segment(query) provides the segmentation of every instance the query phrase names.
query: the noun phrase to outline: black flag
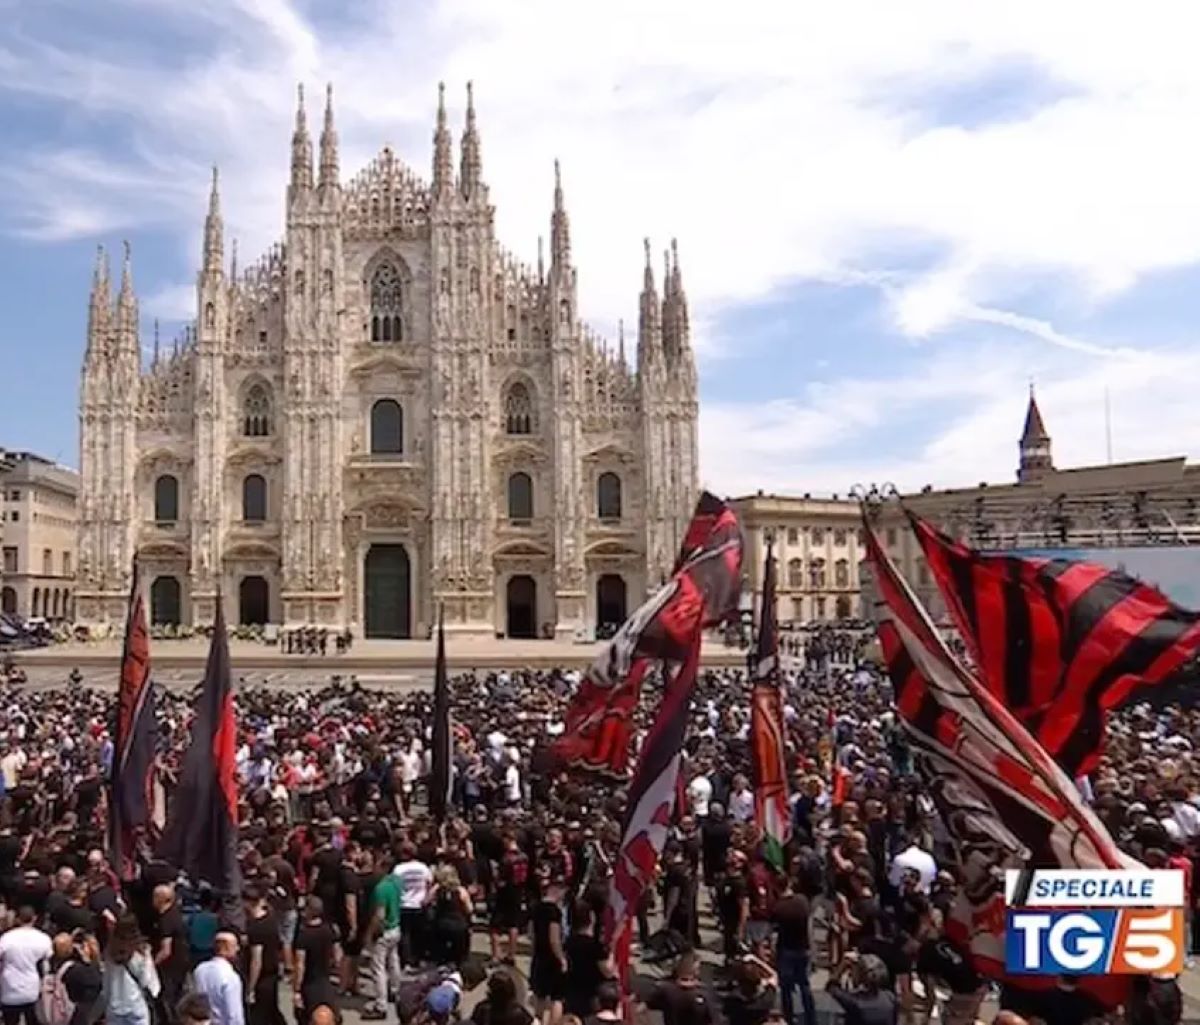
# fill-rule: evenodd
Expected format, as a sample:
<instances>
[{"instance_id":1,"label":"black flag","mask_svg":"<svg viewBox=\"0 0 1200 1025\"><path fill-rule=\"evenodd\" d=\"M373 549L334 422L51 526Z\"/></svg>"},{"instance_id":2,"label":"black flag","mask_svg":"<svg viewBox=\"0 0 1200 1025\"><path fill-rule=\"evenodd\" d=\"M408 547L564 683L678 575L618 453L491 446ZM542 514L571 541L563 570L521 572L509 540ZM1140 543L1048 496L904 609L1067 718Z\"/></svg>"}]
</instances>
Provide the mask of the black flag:
<instances>
[{"instance_id":1,"label":"black flag","mask_svg":"<svg viewBox=\"0 0 1200 1025\"><path fill-rule=\"evenodd\" d=\"M446 664L443 618L445 609L439 607L434 689L434 714L432 736L432 757L429 801L430 813L438 824L445 821L450 802L452 746L450 716L450 700Z\"/></svg>"},{"instance_id":2,"label":"black flag","mask_svg":"<svg viewBox=\"0 0 1200 1025\"><path fill-rule=\"evenodd\" d=\"M231 667L222 602L218 594L215 620L201 693L196 704L189 746L185 755L179 785L172 802L158 856L186 872L195 881L207 881L224 896L233 926L242 907L240 867L237 860L238 806L236 779L236 725L231 688Z\"/></svg>"}]
</instances>

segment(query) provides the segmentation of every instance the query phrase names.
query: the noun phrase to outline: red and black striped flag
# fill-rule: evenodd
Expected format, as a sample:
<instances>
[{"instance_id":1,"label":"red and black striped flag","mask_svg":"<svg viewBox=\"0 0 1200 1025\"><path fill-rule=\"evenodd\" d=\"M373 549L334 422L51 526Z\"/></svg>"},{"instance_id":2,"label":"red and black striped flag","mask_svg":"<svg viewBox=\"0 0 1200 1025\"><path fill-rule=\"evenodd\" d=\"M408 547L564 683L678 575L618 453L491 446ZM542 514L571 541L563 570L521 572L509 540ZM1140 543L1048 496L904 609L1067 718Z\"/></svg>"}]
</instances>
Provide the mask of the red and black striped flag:
<instances>
[{"instance_id":1,"label":"red and black striped flag","mask_svg":"<svg viewBox=\"0 0 1200 1025\"><path fill-rule=\"evenodd\" d=\"M155 694L150 669L149 639L145 606L141 592L138 566L135 558L119 685L108 809L109 839L112 863L123 881L136 878L138 835L151 828L153 800L153 773L156 745Z\"/></svg>"},{"instance_id":2,"label":"red and black striped flag","mask_svg":"<svg viewBox=\"0 0 1200 1025\"><path fill-rule=\"evenodd\" d=\"M950 654L931 621L880 545L870 522L863 522L867 548L879 592L878 633L894 689L898 714L913 753L915 767L954 844L962 872L956 900L946 920L946 935L967 954L980 974L1027 988L1055 985L1054 976L1009 978L1005 971L1005 870L1026 868L1105 869L1142 867L1122 853L1069 778L998 698ZM1088 977L1080 987L1109 1007L1122 1003L1127 977Z\"/></svg>"},{"instance_id":3,"label":"red and black striped flag","mask_svg":"<svg viewBox=\"0 0 1200 1025\"><path fill-rule=\"evenodd\" d=\"M1141 688L1161 683L1200 649L1200 614L1176 606L1158 590L1119 571L1088 562L978 552L950 538L909 511L909 519L952 618L969 649L984 683L1021 721L1066 771L1076 777L1090 773L1102 753L1106 712L1125 703Z\"/></svg>"},{"instance_id":4,"label":"red and black striped flag","mask_svg":"<svg viewBox=\"0 0 1200 1025\"><path fill-rule=\"evenodd\" d=\"M241 908L241 873L237 858L238 804L236 781L236 724L231 685L231 667L222 601L218 595L215 620L201 693L196 706L189 744L159 850L160 857L184 871L195 881L206 881L224 896L234 918Z\"/></svg>"},{"instance_id":5,"label":"red and black striped flag","mask_svg":"<svg viewBox=\"0 0 1200 1025\"><path fill-rule=\"evenodd\" d=\"M721 500L706 492L701 496L681 548L673 577L627 619L587 672L565 713L565 732L554 744L555 755L570 768L586 770L621 779L628 777L630 743L642 685L653 662L663 660L682 661L681 647L696 631L720 624L736 610L741 584L743 541L740 526L733 511Z\"/></svg>"}]
</instances>

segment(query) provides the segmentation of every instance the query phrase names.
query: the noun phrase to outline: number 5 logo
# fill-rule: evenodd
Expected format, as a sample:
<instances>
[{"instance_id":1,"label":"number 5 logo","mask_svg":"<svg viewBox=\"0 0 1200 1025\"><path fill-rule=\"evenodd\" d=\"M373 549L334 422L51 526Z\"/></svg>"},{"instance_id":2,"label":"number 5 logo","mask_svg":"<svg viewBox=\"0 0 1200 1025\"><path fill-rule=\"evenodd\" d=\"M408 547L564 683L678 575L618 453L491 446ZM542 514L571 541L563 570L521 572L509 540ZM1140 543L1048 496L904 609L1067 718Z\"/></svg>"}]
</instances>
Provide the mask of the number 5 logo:
<instances>
[{"instance_id":1,"label":"number 5 logo","mask_svg":"<svg viewBox=\"0 0 1200 1025\"><path fill-rule=\"evenodd\" d=\"M1178 972L1182 970L1183 954L1182 944L1183 918L1178 908L1159 912L1128 912L1124 916L1122 941L1118 948L1120 958L1129 971L1144 973Z\"/></svg>"}]
</instances>

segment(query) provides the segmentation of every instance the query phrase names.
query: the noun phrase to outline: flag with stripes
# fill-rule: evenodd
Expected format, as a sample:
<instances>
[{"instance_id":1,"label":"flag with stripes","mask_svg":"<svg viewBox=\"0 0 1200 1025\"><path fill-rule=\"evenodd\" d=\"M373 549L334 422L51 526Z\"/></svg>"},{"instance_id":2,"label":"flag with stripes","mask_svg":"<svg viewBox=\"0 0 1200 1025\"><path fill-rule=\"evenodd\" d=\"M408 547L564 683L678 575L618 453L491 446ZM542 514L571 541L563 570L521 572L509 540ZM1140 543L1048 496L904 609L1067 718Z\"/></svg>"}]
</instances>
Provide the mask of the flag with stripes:
<instances>
[{"instance_id":1,"label":"flag with stripes","mask_svg":"<svg viewBox=\"0 0 1200 1025\"><path fill-rule=\"evenodd\" d=\"M1200 614L1176 606L1157 589L1117 570L1088 562L979 552L952 539L909 511L909 519L952 618L976 664L982 681L1021 721L1068 773L1077 777L1091 772L1102 752L1106 714L1133 697L1142 688L1159 684L1194 656L1200 645Z\"/></svg>"},{"instance_id":2,"label":"flag with stripes","mask_svg":"<svg viewBox=\"0 0 1200 1025\"><path fill-rule=\"evenodd\" d=\"M137 851L139 836L156 829L154 779L157 732L154 687L151 677L149 642L145 604L141 593L139 568L135 559L120 675L108 809L109 839L112 863L122 880L135 879L137 872Z\"/></svg>"},{"instance_id":3,"label":"flag with stripes","mask_svg":"<svg viewBox=\"0 0 1200 1025\"><path fill-rule=\"evenodd\" d=\"M726 503L706 492L701 496L688 529L671 579L628 618L590 667L564 714L564 732L554 745L555 755L570 768L581 769L620 779L627 779L634 715L648 671L656 661L672 658L679 661L679 637L690 637L698 621L703 629L715 626L735 612L740 591L743 542L738 519Z\"/></svg>"},{"instance_id":4,"label":"flag with stripes","mask_svg":"<svg viewBox=\"0 0 1200 1025\"><path fill-rule=\"evenodd\" d=\"M778 636L776 617L776 563L769 541L765 558L760 625L751 658L752 696L751 717L751 741L756 823L763 838L767 861L780 872L784 867L784 849L791 836L786 761L786 740L779 673Z\"/></svg>"},{"instance_id":5,"label":"flag with stripes","mask_svg":"<svg viewBox=\"0 0 1200 1025\"><path fill-rule=\"evenodd\" d=\"M961 887L945 927L948 937L967 953L980 974L1030 988L1039 984L1039 977L1005 978L1005 917L1004 870L1028 868L1103 869L1142 867L1119 851L1106 829L1083 801L1071 780L998 698L950 654L927 614L881 547L870 523L864 523L867 549L879 591L878 634L893 685L898 714L914 755L914 764L958 850L962 869ZM1094 977L1080 984L1109 1006L1121 1000L1123 982L1117 977ZM1040 977L1040 981L1053 986L1054 977Z\"/></svg>"}]
</instances>

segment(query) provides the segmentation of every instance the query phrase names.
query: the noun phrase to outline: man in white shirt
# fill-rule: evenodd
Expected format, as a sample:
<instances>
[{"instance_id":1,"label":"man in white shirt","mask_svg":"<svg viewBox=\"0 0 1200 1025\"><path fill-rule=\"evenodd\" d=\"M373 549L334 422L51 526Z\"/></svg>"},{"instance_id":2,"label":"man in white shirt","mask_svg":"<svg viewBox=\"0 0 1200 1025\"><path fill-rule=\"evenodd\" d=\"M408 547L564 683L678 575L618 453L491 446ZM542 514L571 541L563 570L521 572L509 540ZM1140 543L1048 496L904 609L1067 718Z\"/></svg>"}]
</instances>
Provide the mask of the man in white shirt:
<instances>
[{"instance_id":1,"label":"man in white shirt","mask_svg":"<svg viewBox=\"0 0 1200 1025\"><path fill-rule=\"evenodd\" d=\"M426 896L433 882L433 874L428 865L417 859L415 846L408 841L401 848L401 861L392 869L400 884L400 956L402 968L419 967L420 960L424 955L424 929Z\"/></svg>"},{"instance_id":2,"label":"man in white shirt","mask_svg":"<svg viewBox=\"0 0 1200 1025\"><path fill-rule=\"evenodd\" d=\"M709 815L711 802L713 794L713 786L707 776L702 773L692 779L688 786L687 793L692 813L697 819L706 819Z\"/></svg>"},{"instance_id":3,"label":"man in white shirt","mask_svg":"<svg viewBox=\"0 0 1200 1025\"><path fill-rule=\"evenodd\" d=\"M214 939L214 956L197 967L193 974L195 991L205 996L210 1004L212 1025L244 1025L243 986L241 978L234 966L240 945L237 936L229 932L219 932Z\"/></svg>"},{"instance_id":4,"label":"man in white shirt","mask_svg":"<svg viewBox=\"0 0 1200 1025\"><path fill-rule=\"evenodd\" d=\"M745 776L738 773L733 782L733 791L730 798L729 811L734 821L740 823L746 823L753 820L755 812L754 795Z\"/></svg>"},{"instance_id":5,"label":"man in white shirt","mask_svg":"<svg viewBox=\"0 0 1200 1025\"><path fill-rule=\"evenodd\" d=\"M0 756L0 771L3 775L6 791L10 791L17 786L22 772L27 764L28 758L22 747L9 747L5 745Z\"/></svg>"},{"instance_id":6,"label":"man in white shirt","mask_svg":"<svg viewBox=\"0 0 1200 1025\"><path fill-rule=\"evenodd\" d=\"M892 886L899 889L906 871L915 871L919 877L918 891L928 895L937 875L937 866L932 856L913 839L908 847L894 857L889 868L888 879Z\"/></svg>"},{"instance_id":7,"label":"man in white shirt","mask_svg":"<svg viewBox=\"0 0 1200 1025\"><path fill-rule=\"evenodd\" d=\"M508 762L504 777L505 797L510 808L519 805L522 798L522 787L521 774L519 766L520 756L516 748L510 748L507 754Z\"/></svg>"},{"instance_id":8,"label":"man in white shirt","mask_svg":"<svg viewBox=\"0 0 1200 1025\"><path fill-rule=\"evenodd\" d=\"M0 936L0 1001L5 1022L15 1022L23 1015L25 1025L37 1025L35 1010L40 995L42 966L52 956L52 943L49 936L34 926L35 913L31 907L22 907L18 914L18 926Z\"/></svg>"}]
</instances>

